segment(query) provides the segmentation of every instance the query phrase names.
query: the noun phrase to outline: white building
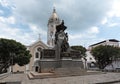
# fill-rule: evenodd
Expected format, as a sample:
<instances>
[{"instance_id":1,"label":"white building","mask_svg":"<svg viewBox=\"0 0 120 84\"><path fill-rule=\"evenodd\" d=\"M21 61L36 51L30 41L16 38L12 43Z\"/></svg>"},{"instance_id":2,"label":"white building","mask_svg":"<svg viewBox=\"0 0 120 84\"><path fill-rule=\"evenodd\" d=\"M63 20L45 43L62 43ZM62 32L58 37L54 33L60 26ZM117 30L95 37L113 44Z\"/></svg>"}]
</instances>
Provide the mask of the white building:
<instances>
[{"instance_id":1,"label":"white building","mask_svg":"<svg viewBox=\"0 0 120 84\"><path fill-rule=\"evenodd\" d=\"M101 45L105 46L103 45L108 45L116 47L119 47L119 41L115 39L108 39L110 40L105 40L92 45L90 45L88 51L89 49L88 53L88 57L86 58L90 59L89 55L90 57L90 53L91 49L97 46ZM120 59L117 59L119 60L113 61L113 63L105 67L107 68L104 69L110 69L108 70L113 69L120 68ZM92 55L91 54L91 56L92 56ZM90 61L89 60L89 62L90 62Z\"/></svg>"},{"instance_id":2,"label":"white building","mask_svg":"<svg viewBox=\"0 0 120 84\"><path fill-rule=\"evenodd\" d=\"M89 50L90 50L95 47L101 45L108 45L112 46L119 47L119 41L115 39L108 39L110 40L105 40L97 43L89 46Z\"/></svg>"}]
</instances>

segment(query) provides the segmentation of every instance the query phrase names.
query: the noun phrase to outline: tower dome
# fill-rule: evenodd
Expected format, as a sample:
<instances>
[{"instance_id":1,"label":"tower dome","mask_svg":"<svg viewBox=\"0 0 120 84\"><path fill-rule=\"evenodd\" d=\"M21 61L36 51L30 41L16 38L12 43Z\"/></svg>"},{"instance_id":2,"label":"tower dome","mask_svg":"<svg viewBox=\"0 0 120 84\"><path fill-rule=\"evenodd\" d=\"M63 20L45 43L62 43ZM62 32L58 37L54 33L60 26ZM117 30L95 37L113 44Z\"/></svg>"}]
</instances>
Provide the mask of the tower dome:
<instances>
[{"instance_id":1,"label":"tower dome","mask_svg":"<svg viewBox=\"0 0 120 84\"><path fill-rule=\"evenodd\" d=\"M49 21L52 22L58 20L59 20L59 18L56 12L56 9L54 7L52 15L50 16Z\"/></svg>"},{"instance_id":2,"label":"tower dome","mask_svg":"<svg viewBox=\"0 0 120 84\"><path fill-rule=\"evenodd\" d=\"M47 43L49 47L54 47L55 43L54 44L55 38L56 26L60 24L61 22L56 12L55 8L53 8L53 10L52 14L49 19L48 22L47 26L48 26L47 39Z\"/></svg>"}]
</instances>

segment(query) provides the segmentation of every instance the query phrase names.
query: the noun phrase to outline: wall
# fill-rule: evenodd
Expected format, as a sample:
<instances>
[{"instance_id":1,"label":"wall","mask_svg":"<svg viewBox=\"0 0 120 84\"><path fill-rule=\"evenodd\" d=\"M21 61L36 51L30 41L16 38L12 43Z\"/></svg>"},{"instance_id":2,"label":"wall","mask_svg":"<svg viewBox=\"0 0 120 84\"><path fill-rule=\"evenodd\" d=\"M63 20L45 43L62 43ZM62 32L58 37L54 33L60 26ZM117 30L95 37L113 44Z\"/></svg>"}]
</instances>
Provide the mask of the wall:
<instances>
[{"instance_id":1,"label":"wall","mask_svg":"<svg viewBox=\"0 0 120 84\"><path fill-rule=\"evenodd\" d=\"M20 66L17 64L16 63L13 67L13 72L22 72L26 71L25 68L25 66Z\"/></svg>"}]
</instances>

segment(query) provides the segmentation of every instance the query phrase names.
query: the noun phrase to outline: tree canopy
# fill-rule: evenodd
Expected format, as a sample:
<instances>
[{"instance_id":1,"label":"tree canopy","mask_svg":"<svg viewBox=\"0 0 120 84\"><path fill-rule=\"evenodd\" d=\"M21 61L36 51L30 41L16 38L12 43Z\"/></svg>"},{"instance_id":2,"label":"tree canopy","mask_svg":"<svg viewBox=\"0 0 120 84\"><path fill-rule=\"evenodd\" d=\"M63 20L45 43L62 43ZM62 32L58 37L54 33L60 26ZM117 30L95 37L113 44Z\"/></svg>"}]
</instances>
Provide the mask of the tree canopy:
<instances>
[{"instance_id":1,"label":"tree canopy","mask_svg":"<svg viewBox=\"0 0 120 84\"><path fill-rule=\"evenodd\" d=\"M71 49L75 50L80 51L82 56L85 56L86 48L82 46L78 45L74 46L71 46Z\"/></svg>"},{"instance_id":2,"label":"tree canopy","mask_svg":"<svg viewBox=\"0 0 120 84\"><path fill-rule=\"evenodd\" d=\"M110 64L118 58L119 58L120 54L120 48L118 47L111 46L107 45L103 46L104 45L99 45L101 46L98 46L92 49L91 52L92 54L95 58L97 62L98 66L100 69L104 69L106 66Z\"/></svg>"},{"instance_id":3,"label":"tree canopy","mask_svg":"<svg viewBox=\"0 0 120 84\"><path fill-rule=\"evenodd\" d=\"M21 66L22 66L29 63L31 56L31 55L24 45L19 42L17 42L14 40L1 38L0 41L0 65L1 63L0 68L0 73L5 72L8 67L12 65L17 64Z\"/></svg>"}]
</instances>

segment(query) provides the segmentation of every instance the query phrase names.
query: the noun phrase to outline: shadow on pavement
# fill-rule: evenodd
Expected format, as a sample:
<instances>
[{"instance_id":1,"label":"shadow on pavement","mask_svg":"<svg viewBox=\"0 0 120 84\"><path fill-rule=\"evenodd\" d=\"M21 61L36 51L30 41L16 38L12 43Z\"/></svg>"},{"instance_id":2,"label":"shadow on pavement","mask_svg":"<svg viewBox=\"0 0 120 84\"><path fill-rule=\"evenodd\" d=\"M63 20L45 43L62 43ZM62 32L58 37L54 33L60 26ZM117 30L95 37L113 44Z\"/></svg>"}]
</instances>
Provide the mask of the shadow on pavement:
<instances>
[{"instance_id":1,"label":"shadow on pavement","mask_svg":"<svg viewBox=\"0 0 120 84\"><path fill-rule=\"evenodd\" d=\"M109 84L120 83L120 80L116 80L118 81L113 81L107 82L95 83L96 84Z\"/></svg>"},{"instance_id":2,"label":"shadow on pavement","mask_svg":"<svg viewBox=\"0 0 120 84\"><path fill-rule=\"evenodd\" d=\"M21 84L21 82L19 81L15 82L1 82L0 84Z\"/></svg>"}]
</instances>

